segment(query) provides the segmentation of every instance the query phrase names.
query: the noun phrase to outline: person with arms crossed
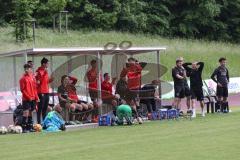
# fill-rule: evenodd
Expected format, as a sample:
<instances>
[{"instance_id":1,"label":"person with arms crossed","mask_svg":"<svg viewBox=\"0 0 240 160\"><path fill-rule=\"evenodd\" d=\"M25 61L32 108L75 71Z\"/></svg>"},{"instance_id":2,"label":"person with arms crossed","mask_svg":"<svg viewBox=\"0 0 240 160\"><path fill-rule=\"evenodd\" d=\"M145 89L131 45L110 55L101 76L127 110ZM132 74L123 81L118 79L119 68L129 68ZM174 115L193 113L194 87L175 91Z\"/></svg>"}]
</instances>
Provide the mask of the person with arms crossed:
<instances>
[{"instance_id":1,"label":"person with arms crossed","mask_svg":"<svg viewBox=\"0 0 240 160\"><path fill-rule=\"evenodd\" d=\"M175 108L179 110L181 115L182 114L184 113L181 110L181 108L180 103L182 98L187 97L187 108L189 113L190 105L190 90L187 83L187 78L186 71L183 66L183 57L182 59L181 57L176 60L176 65L172 70L172 75L174 83L175 98L174 101Z\"/></svg>"}]
</instances>

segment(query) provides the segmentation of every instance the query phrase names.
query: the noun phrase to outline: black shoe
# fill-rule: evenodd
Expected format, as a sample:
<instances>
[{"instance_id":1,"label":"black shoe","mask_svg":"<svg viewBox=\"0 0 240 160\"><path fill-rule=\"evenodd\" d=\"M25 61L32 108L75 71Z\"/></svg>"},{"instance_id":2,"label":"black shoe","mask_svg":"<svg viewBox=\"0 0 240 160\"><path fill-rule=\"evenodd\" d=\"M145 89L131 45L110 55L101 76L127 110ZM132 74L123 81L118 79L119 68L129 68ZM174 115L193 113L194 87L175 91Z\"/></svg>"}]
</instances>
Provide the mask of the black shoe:
<instances>
[{"instance_id":1,"label":"black shoe","mask_svg":"<svg viewBox=\"0 0 240 160\"><path fill-rule=\"evenodd\" d=\"M77 120L73 122L77 123L75 124L81 124L83 123Z\"/></svg>"},{"instance_id":2,"label":"black shoe","mask_svg":"<svg viewBox=\"0 0 240 160\"><path fill-rule=\"evenodd\" d=\"M29 133L30 131L26 129L23 129L22 133Z\"/></svg>"},{"instance_id":3,"label":"black shoe","mask_svg":"<svg viewBox=\"0 0 240 160\"><path fill-rule=\"evenodd\" d=\"M31 123L29 124L27 124L27 128L26 129L30 132L35 132L37 131L33 128L33 124Z\"/></svg>"},{"instance_id":4,"label":"black shoe","mask_svg":"<svg viewBox=\"0 0 240 160\"><path fill-rule=\"evenodd\" d=\"M89 123L91 123L91 120L87 120L87 119L81 122L84 124Z\"/></svg>"},{"instance_id":5,"label":"black shoe","mask_svg":"<svg viewBox=\"0 0 240 160\"><path fill-rule=\"evenodd\" d=\"M133 123L131 119L132 118L127 117L125 118L127 122L127 125L132 125Z\"/></svg>"},{"instance_id":6,"label":"black shoe","mask_svg":"<svg viewBox=\"0 0 240 160\"><path fill-rule=\"evenodd\" d=\"M123 125L125 123L117 121L117 123L116 121L117 125Z\"/></svg>"},{"instance_id":7,"label":"black shoe","mask_svg":"<svg viewBox=\"0 0 240 160\"><path fill-rule=\"evenodd\" d=\"M192 110L187 110L187 114L191 114L192 115L193 114Z\"/></svg>"},{"instance_id":8,"label":"black shoe","mask_svg":"<svg viewBox=\"0 0 240 160\"><path fill-rule=\"evenodd\" d=\"M65 125L71 125L69 121L67 121L66 120Z\"/></svg>"},{"instance_id":9,"label":"black shoe","mask_svg":"<svg viewBox=\"0 0 240 160\"><path fill-rule=\"evenodd\" d=\"M32 128L27 131L31 132L36 132L36 130Z\"/></svg>"},{"instance_id":10,"label":"black shoe","mask_svg":"<svg viewBox=\"0 0 240 160\"><path fill-rule=\"evenodd\" d=\"M183 111L180 111L179 114L180 118L181 117L184 115Z\"/></svg>"},{"instance_id":11,"label":"black shoe","mask_svg":"<svg viewBox=\"0 0 240 160\"><path fill-rule=\"evenodd\" d=\"M133 123L131 122L127 122L127 125L133 125Z\"/></svg>"},{"instance_id":12,"label":"black shoe","mask_svg":"<svg viewBox=\"0 0 240 160\"><path fill-rule=\"evenodd\" d=\"M27 127L27 126L28 125L22 124L22 131L23 129L22 133L29 133L29 131Z\"/></svg>"}]
</instances>

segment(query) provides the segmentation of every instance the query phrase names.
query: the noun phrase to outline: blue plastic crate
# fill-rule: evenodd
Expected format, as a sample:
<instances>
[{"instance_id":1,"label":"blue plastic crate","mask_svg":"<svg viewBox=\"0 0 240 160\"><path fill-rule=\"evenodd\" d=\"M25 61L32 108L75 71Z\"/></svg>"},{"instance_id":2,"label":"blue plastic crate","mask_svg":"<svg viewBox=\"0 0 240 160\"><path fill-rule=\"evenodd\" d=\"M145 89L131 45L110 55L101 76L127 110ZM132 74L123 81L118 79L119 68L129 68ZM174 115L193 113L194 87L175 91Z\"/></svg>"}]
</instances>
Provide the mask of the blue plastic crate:
<instances>
[{"instance_id":1,"label":"blue plastic crate","mask_svg":"<svg viewBox=\"0 0 240 160\"><path fill-rule=\"evenodd\" d=\"M167 109L160 109L159 112L159 119L161 120L169 118L168 117L168 113Z\"/></svg>"},{"instance_id":2,"label":"blue plastic crate","mask_svg":"<svg viewBox=\"0 0 240 160\"><path fill-rule=\"evenodd\" d=\"M171 109L167 111L168 113L168 119L174 119L178 118L179 114L177 110L175 109Z\"/></svg>"},{"instance_id":3,"label":"blue plastic crate","mask_svg":"<svg viewBox=\"0 0 240 160\"><path fill-rule=\"evenodd\" d=\"M160 112L156 111L151 113L152 119L153 120L158 120L159 118L159 113Z\"/></svg>"},{"instance_id":4,"label":"blue plastic crate","mask_svg":"<svg viewBox=\"0 0 240 160\"><path fill-rule=\"evenodd\" d=\"M99 126L111 126L111 119L112 121L111 115L101 115L103 116L99 116L99 121L98 119Z\"/></svg>"}]
</instances>

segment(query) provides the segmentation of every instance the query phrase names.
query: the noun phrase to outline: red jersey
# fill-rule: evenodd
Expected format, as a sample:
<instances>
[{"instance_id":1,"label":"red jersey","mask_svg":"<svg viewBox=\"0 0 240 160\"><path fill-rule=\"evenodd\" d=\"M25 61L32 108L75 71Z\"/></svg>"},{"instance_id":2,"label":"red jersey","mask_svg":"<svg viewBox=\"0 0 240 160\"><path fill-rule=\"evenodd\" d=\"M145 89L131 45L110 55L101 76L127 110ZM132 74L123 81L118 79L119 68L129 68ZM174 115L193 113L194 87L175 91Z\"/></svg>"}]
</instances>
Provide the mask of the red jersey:
<instances>
[{"instance_id":1,"label":"red jersey","mask_svg":"<svg viewBox=\"0 0 240 160\"><path fill-rule=\"evenodd\" d=\"M131 66L127 68L123 68L123 69L121 73L121 77L123 77L127 75L128 81L128 88L131 89L140 89L141 87L141 75L142 67L138 64L134 64L136 65L131 65Z\"/></svg>"},{"instance_id":2,"label":"red jersey","mask_svg":"<svg viewBox=\"0 0 240 160\"><path fill-rule=\"evenodd\" d=\"M97 90L98 86L98 79L97 81L98 78L97 69L94 68L90 69L87 73L87 77L89 84L89 89L96 90ZM102 79L101 80L102 82Z\"/></svg>"},{"instance_id":3,"label":"red jersey","mask_svg":"<svg viewBox=\"0 0 240 160\"><path fill-rule=\"evenodd\" d=\"M112 83L111 83L107 81L103 81L101 84L102 95L102 99L106 99L112 97Z\"/></svg>"},{"instance_id":4,"label":"red jersey","mask_svg":"<svg viewBox=\"0 0 240 160\"><path fill-rule=\"evenodd\" d=\"M38 68L36 72L37 89L37 91L40 95L41 94L49 93L49 84L51 81L49 78L47 70L43 67L42 66Z\"/></svg>"},{"instance_id":5,"label":"red jersey","mask_svg":"<svg viewBox=\"0 0 240 160\"><path fill-rule=\"evenodd\" d=\"M78 98L75 85L76 85L77 81L78 81L77 78L73 77L68 76L70 77L69 78L71 82L70 81L71 84L67 86L68 97L76 102L78 101Z\"/></svg>"},{"instance_id":6,"label":"red jersey","mask_svg":"<svg viewBox=\"0 0 240 160\"><path fill-rule=\"evenodd\" d=\"M22 101L29 101L34 100L38 101L39 99L37 93L36 86L36 82L34 77L32 76L34 75L24 74L20 80L19 82L20 84L20 89L22 93Z\"/></svg>"}]
</instances>

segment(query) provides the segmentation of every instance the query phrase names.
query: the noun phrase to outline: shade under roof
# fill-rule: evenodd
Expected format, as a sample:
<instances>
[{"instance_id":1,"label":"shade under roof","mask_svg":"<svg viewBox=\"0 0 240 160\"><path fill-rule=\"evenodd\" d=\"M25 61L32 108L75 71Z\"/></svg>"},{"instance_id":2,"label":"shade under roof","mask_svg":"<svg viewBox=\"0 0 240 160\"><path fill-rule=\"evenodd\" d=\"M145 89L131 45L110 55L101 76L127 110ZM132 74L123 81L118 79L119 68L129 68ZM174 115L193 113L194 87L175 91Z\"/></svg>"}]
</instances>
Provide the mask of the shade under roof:
<instances>
[{"instance_id":1,"label":"shade under roof","mask_svg":"<svg viewBox=\"0 0 240 160\"><path fill-rule=\"evenodd\" d=\"M88 47L86 48L34 48L30 49L22 50L0 54L0 58L1 57L20 56L25 54L35 56L42 56L46 55L51 56L68 56L85 55L89 54L91 55L95 55L99 53L99 54L104 55L108 55L124 53L124 54L131 55L145 53L157 51L162 51L166 50L166 47L132 47L128 49L123 49L117 48L113 50L114 49L109 49L107 50L103 48L100 48Z\"/></svg>"}]
</instances>

